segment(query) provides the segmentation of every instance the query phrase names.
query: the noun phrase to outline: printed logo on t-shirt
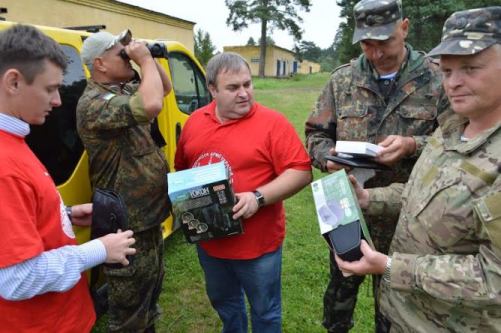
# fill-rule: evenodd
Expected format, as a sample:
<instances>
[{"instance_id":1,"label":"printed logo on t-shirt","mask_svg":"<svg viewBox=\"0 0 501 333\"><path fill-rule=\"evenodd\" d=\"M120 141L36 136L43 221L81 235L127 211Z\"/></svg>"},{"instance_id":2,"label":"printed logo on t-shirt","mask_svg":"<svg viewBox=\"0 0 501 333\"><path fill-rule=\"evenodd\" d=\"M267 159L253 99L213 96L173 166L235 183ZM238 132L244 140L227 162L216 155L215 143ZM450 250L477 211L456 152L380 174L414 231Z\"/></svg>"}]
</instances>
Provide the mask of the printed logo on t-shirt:
<instances>
[{"instance_id":1,"label":"printed logo on t-shirt","mask_svg":"<svg viewBox=\"0 0 501 333\"><path fill-rule=\"evenodd\" d=\"M225 165L229 171L230 178L230 182L233 183L233 172L231 166L221 153L215 152L208 152L201 154L195 161L192 166L192 168L194 167L198 167L206 165L213 164L220 162L224 162Z\"/></svg>"},{"instance_id":2,"label":"printed logo on t-shirt","mask_svg":"<svg viewBox=\"0 0 501 333\"><path fill-rule=\"evenodd\" d=\"M62 229L66 236L73 239L75 238L75 235L72 226L72 224L65 210L65 206L62 201L61 199L60 201L60 209L61 223Z\"/></svg>"}]
</instances>

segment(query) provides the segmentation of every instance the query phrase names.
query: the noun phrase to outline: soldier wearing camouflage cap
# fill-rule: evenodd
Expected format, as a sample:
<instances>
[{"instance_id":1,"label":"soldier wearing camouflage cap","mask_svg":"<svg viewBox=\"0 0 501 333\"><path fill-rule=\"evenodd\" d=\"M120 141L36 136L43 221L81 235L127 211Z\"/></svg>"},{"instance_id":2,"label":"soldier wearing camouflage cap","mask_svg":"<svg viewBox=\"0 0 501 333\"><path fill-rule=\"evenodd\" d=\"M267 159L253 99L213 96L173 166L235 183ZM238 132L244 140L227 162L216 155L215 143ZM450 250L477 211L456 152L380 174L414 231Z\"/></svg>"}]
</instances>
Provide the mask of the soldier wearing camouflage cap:
<instances>
[{"instance_id":1,"label":"soldier wearing camouflage cap","mask_svg":"<svg viewBox=\"0 0 501 333\"><path fill-rule=\"evenodd\" d=\"M441 42L429 55L439 56L444 88L453 110L443 114L438 119L440 125L431 138L416 164L407 184L394 184L390 187L364 190L357 186L359 202L369 216L389 213L400 214L389 256L372 250L364 242L361 247L364 257L361 261L349 263L338 260L339 266L343 271L356 274L383 273L381 288L381 309L391 322L391 330L397 332L499 332L501 328L501 168L501 73L501 6L456 12L446 21Z\"/></svg>"},{"instance_id":2,"label":"soldier wearing camouflage cap","mask_svg":"<svg viewBox=\"0 0 501 333\"><path fill-rule=\"evenodd\" d=\"M106 32L97 32L84 41L81 53L82 59L90 71L91 76L77 106L77 129L89 157L89 170L92 187L110 189L119 193L127 206L128 222L135 235L137 254L129 267L125 268L104 267L108 287L108 326L110 332L154 332L154 320L158 317L157 303L163 277L163 239L160 225L169 214L166 176L168 169L163 153L156 145L150 133L151 123L162 109L163 98L171 89L171 83L163 70L155 61L144 43L132 40L131 32L127 30L116 36ZM140 68L142 79L139 84L131 82L136 74L131 65L130 60L134 61Z\"/></svg>"},{"instance_id":3,"label":"soldier wearing camouflage cap","mask_svg":"<svg viewBox=\"0 0 501 333\"><path fill-rule=\"evenodd\" d=\"M325 172L331 172L341 169L341 165L326 160L325 155L334 153L337 140L366 141L380 144L384 148L377 161L392 166L392 171L379 171L365 184L369 187L386 186L393 182L406 182L414 164L428 138L437 126L438 111L436 105L440 95L441 79L437 63L425 57L424 53L416 51L405 41L408 32L409 20L403 17L401 2L397 0L362 0L354 6L355 29L352 42L359 42L363 52L358 58L336 69L326 85L305 125L306 143L314 166ZM353 325L353 315L359 286L363 280L361 276L343 277L331 254L331 278L324 297L324 325L329 332L347 332ZM388 251L398 216L382 215L370 217L368 223L371 235L377 249L384 253ZM375 307L377 332L386 332L384 317L378 312L378 302L376 297ZM375 296L381 278L374 275L373 283Z\"/></svg>"}]
</instances>

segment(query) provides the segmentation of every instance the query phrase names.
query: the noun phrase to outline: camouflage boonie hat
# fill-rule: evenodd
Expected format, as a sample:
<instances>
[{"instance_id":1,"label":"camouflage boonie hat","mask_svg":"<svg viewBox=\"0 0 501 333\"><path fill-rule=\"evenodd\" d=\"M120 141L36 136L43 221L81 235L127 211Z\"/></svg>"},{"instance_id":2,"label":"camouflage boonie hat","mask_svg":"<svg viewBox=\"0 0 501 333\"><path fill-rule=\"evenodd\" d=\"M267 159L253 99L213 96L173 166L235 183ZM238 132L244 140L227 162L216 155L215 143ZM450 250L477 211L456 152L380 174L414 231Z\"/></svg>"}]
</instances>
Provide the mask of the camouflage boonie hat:
<instances>
[{"instance_id":1,"label":"camouflage boonie hat","mask_svg":"<svg viewBox=\"0 0 501 333\"><path fill-rule=\"evenodd\" d=\"M445 55L469 55L477 53L497 43L501 43L501 6L490 7L467 10L453 13L446 21L444 25L441 43L428 53L428 56Z\"/></svg>"},{"instance_id":2,"label":"camouflage boonie hat","mask_svg":"<svg viewBox=\"0 0 501 333\"><path fill-rule=\"evenodd\" d=\"M364 39L384 40L388 39L394 32L397 20L402 19L402 7L401 0L362 0L354 6L355 29L352 41L354 44Z\"/></svg>"}]
</instances>

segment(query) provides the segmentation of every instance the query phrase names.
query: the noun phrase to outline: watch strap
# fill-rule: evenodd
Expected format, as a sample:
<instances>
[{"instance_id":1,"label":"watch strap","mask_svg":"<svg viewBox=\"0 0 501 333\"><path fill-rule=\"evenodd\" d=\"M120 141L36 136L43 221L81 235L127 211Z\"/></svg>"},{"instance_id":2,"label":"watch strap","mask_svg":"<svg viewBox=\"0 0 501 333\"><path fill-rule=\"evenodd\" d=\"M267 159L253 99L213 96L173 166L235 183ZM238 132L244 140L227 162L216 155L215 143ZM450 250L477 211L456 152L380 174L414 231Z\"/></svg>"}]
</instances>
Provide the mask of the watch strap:
<instances>
[{"instance_id":1,"label":"watch strap","mask_svg":"<svg viewBox=\"0 0 501 333\"><path fill-rule=\"evenodd\" d=\"M254 194L259 208L263 207L265 204L264 197L261 192L260 192L256 190L252 193Z\"/></svg>"},{"instance_id":2,"label":"watch strap","mask_svg":"<svg viewBox=\"0 0 501 333\"><path fill-rule=\"evenodd\" d=\"M385 268L383 274L383 279L386 283L390 283L391 279L391 267L392 259L389 255L388 257Z\"/></svg>"}]
</instances>

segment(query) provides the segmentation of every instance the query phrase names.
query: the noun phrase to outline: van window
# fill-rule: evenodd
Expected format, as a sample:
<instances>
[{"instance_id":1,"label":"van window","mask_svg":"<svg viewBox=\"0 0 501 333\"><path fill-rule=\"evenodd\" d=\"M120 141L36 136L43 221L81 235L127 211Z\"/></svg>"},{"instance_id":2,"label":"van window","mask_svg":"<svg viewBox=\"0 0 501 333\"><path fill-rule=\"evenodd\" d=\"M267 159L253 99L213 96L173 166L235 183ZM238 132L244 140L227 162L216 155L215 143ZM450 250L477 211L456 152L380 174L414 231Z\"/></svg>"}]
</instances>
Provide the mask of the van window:
<instances>
[{"instance_id":1,"label":"van window","mask_svg":"<svg viewBox=\"0 0 501 333\"><path fill-rule=\"evenodd\" d=\"M206 85L205 77L192 60L189 59L186 55L176 52L171 52L169 55L169 64L172 77L172 83L178 107L183 113L190 114L197 109L208 104L210 101L210 95Z\"/></svg>"},{"instance_id":2,"label":"van window","mask_svg":"<svg viewBox=\"0 0 501 333\"><path fill-rule=\"evenodd\" d=\"M76 108L78 100L86 86L86 80L80 57L78 51L73 47L66 45L61 45L64 52L68 58L68 66L64 76L63 83L59 90L62 102L61 106L53 109L43 125L35 126L31 126L31 131L26 140L30 147L45 166L56 184L59 185L68 180L76 166L83 152L83 146L76 130Z\"/></svg>"}]
</instances>

